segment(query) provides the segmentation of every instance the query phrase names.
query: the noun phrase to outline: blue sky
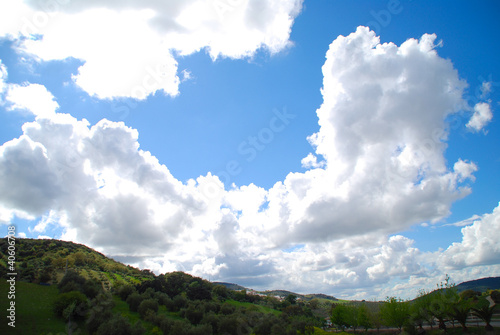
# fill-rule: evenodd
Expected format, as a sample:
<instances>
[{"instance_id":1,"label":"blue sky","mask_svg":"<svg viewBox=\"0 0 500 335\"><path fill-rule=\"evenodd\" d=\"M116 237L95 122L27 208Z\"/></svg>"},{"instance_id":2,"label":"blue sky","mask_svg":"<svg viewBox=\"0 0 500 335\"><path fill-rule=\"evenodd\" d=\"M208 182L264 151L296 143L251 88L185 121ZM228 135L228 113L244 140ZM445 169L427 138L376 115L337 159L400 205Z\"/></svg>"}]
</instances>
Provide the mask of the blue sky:
<instances>
[{"instance_id":1,"label":"blue sky","mask_svg":"<svg viewBox=\"0 0 500 335\"><path fill-rule=\"evenodd\" d=\"M1 5L0 23L0 172L3 181L0 185L0 233L6 234L8 224L16 224L19 236L60 238L86 244L129 264L159 272L182 270L206 278L233 282L255 288L282 288L304 293L321 292L349 298L383 298L390 293L410 298L421 288L433 288L448 272L456 282L499 274L500 248L498 244L500 167L498 118L500 74L497 58L500 5L491 0L478 4L462 1L279 1L272 4L255 1L173 1L159 5L151 1L121 5L112 2L18 1Z\"/></svg>"}]
</instances>

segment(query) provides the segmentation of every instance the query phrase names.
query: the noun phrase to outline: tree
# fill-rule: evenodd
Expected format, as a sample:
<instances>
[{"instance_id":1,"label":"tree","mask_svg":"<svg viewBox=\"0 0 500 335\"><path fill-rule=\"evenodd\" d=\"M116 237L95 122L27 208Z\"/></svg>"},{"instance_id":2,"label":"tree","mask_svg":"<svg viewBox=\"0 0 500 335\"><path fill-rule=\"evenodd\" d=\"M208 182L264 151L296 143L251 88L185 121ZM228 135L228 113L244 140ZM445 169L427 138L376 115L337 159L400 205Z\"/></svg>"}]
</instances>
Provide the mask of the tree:
<instances>
[{"instance_id":1,"label":"tree","mask_svg":"<svg viewBox=\"0 0 500 335\"><path fill-rule=\"evenodd\" d=\"M468 316L472 307L472 303L471 300L467 299L460 299L458 300L452 304L450 316L451 316L460 323L464 332L466 332L467 328L466 324Z\"/></svg>"},{"instance_id":2,"label":"tree","mask_svg":"<svg viewBox=\"0 0 500 335\"><path fill-rule=\"evenodd\" d=\"M136 292L133 292L135 293L130 294L127 299L126 301L129 306L130 311L135 312L137 312L139 306L144 299L142 295L141 295Z\"/></svg>"},{"instance_id":3,"label":"tree","mask_svg":"<svg viewBox=\"0 0 500 335\"><path fill-rule=\"evenodd\" d=\"M345 328L347 328L351 326L351 318L350 311L347 305L343 304L335 304L332 306L331 319L332 323L339 327L343 332Z\"/></svg>"},{"instance_id":4,"label":"tree","mask_svg":"<svg viewBox=\"0 0 500 335\"><path fill-rule=\"evenodd\" d=\"M421 290L413 302L410 307L410 318L412 322L422 330L424 322L426 322L430 325L432 330L433 324L433 320L434 318L430 310L430 307L432 299L432 295L424 290Z\"/></svg>"},{"instance_id":5,"label":"tree","mask_svg":"<svg viewBox=\"0 0 500 335\"><path fill-rule=\"evenodd\" d=\"M158 301L154 299L144 299L139 305L137 310L140 316L144 319L148 312L148 311L152 311L155 315L158 311L159 307Z\"/></svg>"},{"instance_id":6,"label":"tree","mask_svg":"<svg viewBox=\"0 0 500 335\"><path fill-rule=\"evenodd\" d=\"M216 298L217 297L220 301L224 301L229 297L229 293L227 288L223 285L215 285L212 291Z\"/></svg>"},{"instance_id":7,"label":"tree","mask_svg":"<svg viewBox=\"0 0 500 335\"><path fill-rule=\"evenodd\" d=\"M204 314L204 310L198 305L193 304L191 303L187 309L186 309L184 314L187 320L188 319L193 325L197 325L202 321Z\"/></svg>"},{"instance_id":8,"label":"tree","mask_svg":"<svg viewBox=\"0 0 500 335\"><path fill-rule=\"evenodd\" d=\"M491 324L491 320L493 316L493 313L495 305L494 305L490 307L485 304L481 306L482 307L472 309L472 313L486 323L485 330L490 331L494 330L492 325Z\"/></svg>"},{"instance_id":9,"label":"tree","mask_svg":"<svg viewBox=\"0 0 500 335\"><path fill-rule=\"evenodd\" d=\"M119 314L116 314L108 321L100 325L96 333L98 335L131 335L131 326L126 318Z\"/></svg>"},{"instance_id":10,"label":"tree","mask_svg":"<svg viewBox=\"0 0 500 335\"><path fill-rule=\"evenodd\" d=\"M292 294L288 294L290 295L287 295L285 300L289 302L291 305L295 304L297 300L297 296Z\"/></svg>"},{"instance_id":11,"label":"tree","mask_svg":"<svg viewBox=\"0 0 500 335\"><path fill-rule=\"evenodd\" d=\"M72 292L62 293L58 295L53 304L53 309L55 314L60 317L73 318L77 317L78 315L77 311L85 306L86 308L87 300L86 296L82 293L78 291L70 291ZM67 315L65 317L65 310ZM73 308L67 309L72 306Z\"/></svg>"},{"instance_id":12,"label":"tree","mask_svg":"<svg viewBox=\"0 0 500 335\"><path fill-rule=\"evenodd\" d=\"M357 322L359 326L364 328L366 332L369 328L373 327L372 326L370 314L370 313L366 305L364 303L357 307Z\"/></svg>"},{"instance_id":13,"label":"tree","mask_svg":"<svg viewBox=\"0 0 500 335\"><path fill-rule=\"evenodd\" d=\"M397 327L401 331L402 327L407 321L410 315L408 303L400 299L393 297L388 297L385 303L382 305L380 310L382 318L386 326Z\"/></svg>"}]
</instances>

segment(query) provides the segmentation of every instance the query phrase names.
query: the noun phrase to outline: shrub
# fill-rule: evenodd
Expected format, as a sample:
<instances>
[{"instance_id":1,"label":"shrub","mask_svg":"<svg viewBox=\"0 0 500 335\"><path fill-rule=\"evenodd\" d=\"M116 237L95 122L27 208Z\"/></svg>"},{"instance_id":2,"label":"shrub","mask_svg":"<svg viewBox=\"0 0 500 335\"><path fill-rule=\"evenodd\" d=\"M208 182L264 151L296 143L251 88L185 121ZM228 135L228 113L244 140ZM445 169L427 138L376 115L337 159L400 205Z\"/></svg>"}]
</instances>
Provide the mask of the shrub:
<instances>
[{"instance_id":1,"label":"shrub","mask_svg":"<svg viewBox=\"0 0 500 335\"><path fill-rule=\"evenodd\" d=\"M131 335L132 333L130 324L126 318L116 313L108 322L102 324L98 329L96 333L98 335Z\"/></svg>"},{"instance_id":2,"label":"shrub","mask_svg":"<svg viewBox=\"0 0 500 335\"><path fill-rule=\"evenodd\" d=\"M118 294L120 298L124 301L126 301L129 295L137 291L135 289L133 286L129 285L123 285L125 286L121 286L118 290Z\"/></svg>"},{"instance_id":3,"label":"shrub","mask_svg":"<svg viewBox=\"0 0 500 335\"><path fill-rule=\"evenodd\" d=\"M145 299L139 305L137 310L141 317L142 319L146 316L148 311L153 311L155 315L158 311L159 306L157 301L154 299Z\"/></svg>"},{"instance_id":4,"label":"shrub","mask_svg":"<svg viewBox=\"0 0 500 335\"><path fill-rule=\"evenodd\" d=\"M75 304L73 311L67 317L78 317L77 310L78 307L80 311L85 306L87 302L87 298L81 292L77 291L72 291L65 293L59 294L59 295L53 304L53 309L55 314L60 317L63 317L65 310L72 305Z\"/></svg>"},{"instance_id":5,"label":"shrub","mask_svg":"<svg viewBox=\"0 0 500 335\"><path fill-rule=\"evenodd\" d=\"M130 294L127 299L126 301L129 306L130 311L135 312L139 311L138 310L138 308L142 301L144 300L142 296L136 292Z\"/></svg>"},{"instance_id":6,"label":"shrub","mask_svg":"<svg viewBox=\"0 0 500 335\"><path fill-rule=\"evenodd\" d=\"M70 283L72 283L81 291L83 286L85 283L85 278L81 276L77 273L75 271L69 270L67 272L58 284L58 287L61 291L65 289L63 288ZM68 292L70 291L66 290L64 291Z\"/></svg>"},{"instance_id":7,"label":"shrub","mask_svg":"<svg viewBox=\"0 0 500 335\"><path fill-rule=\"evenodd\" d=\"M188 308L186 309L185 313L185 317L194 325L198 325L201 321L202 320L204 315L204 311L200 307L199 305L197 306L193 304L190 304Z\"/></svg>"}]
</instances>

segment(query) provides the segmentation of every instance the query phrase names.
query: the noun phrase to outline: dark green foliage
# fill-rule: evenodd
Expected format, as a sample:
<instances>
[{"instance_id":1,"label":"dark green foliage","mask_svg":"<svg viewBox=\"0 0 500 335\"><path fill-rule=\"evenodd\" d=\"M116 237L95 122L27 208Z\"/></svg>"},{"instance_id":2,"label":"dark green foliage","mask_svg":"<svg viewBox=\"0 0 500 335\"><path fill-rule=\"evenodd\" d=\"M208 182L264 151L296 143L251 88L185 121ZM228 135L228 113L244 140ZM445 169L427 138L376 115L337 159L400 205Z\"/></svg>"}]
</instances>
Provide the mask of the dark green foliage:
<instances>
[{"instance_id":1,"label":"dark green foliage","mask_svg":"<svg viewBox=\"0 0 500 335\"><path fill-rule=\"evenodd\" d=\"M204 314L204 310L200 305L190 304L184 313L185 318L189 320L193 325L197 325L202 321Z\"/></svg>"},{"instance_id":2,"label":"dark green foliage","mask_svg":"<svg viewBox=\"0 0 500 335\"><path fill-rule=\"evenodd\" d=\"M229 298L230 294L227 288L223 285L215 285L212 290L214 296L221 301L223 301Z\"/></svg>"},{"instance_id":3,"label":"dark green foliage","mask_svg":"<svg viewBox=\"0 0 500 335\"><path fill-rule=\"evenodd\" d=\"M492 300L496 303L500 303L500 291L496 290L495 291L491 291L490 296Z\"/></svg>"},{"instance_id":4,"label":"dark green foliage","mask_svg":"<svg viewBox=\"0 0 500 335\"><path fill-rule=\"evenodd\" d=\"M54 312L57 316L66 318L70 317L74 318L79 316L78 313L79 310L85 309L87 301L86 296L82 293L78 291L73 291L69 292L60 294L54 302L53 307ZM64 316L68 313L68 317Z\"/></svg>"},{"instance_id":5,"label":"dark green foliage","mask_svg":"<svg viewBox=\"0 0 500 335\"><path fill-rule=\"evenodd\" d=\"M173 298L173 304L174 310L172 311L178 311L182 308L184 308L186 307L188 302L186 298L185 297L181 295L178 295Z\"/></svg>"},{"instance_id":6,"label":"dark green foliage","mask_svg":"<svg viewBox=\"0 0 500 335\"><path fill-rule=\"evenodd\" d=\"M491 321L493 316L495 305L494 305L490 307L488 305L484 304L483 306L477 308L473 308L472 311L473 314L485 322L486 326L485 325L485 329L489 331L493 330L493 328L491 325Z\"/></svg>"},{"instance_id":7,"label":"dark green foliage","mask_svg":"<svg viewBox=\"0 0 500 335\"><path fill-rule=\"evenodd\" d=\"M137 312L139 306L144 299L143 296L136 292L130 294L127 299L126 301L129 306L130 311L135 312Z\"/></svg>"},{"instance_id":8,"label":"dark green foliage","mask_svg":"<svg viewBox=\"0 0 500 335\"><path fill-rule=\"evenodd\" d=\"M239 334L243 335L250 334L251 330L246 321L242 318L235 314L231 314L233 315L222 316L219 323L219 330L218 330L221 335L226 335Z\"/></svg>"},{"instance_id":9,"label":"dark green foliage","mask_svg":"<svg viewBox=\"0 0 500 335\"><path fill-rule=\"evenodd\" d=\"M97 295L103 291L102 286L99 281L93 280L87 280L84 284L82 288L84 293L87 297L91 299L96 297Z\"/></svg>"},{"instance_id":10,"label":"dark green foliage","mask_svg":"<svg viewBox=\"0 0 500 335\"><path fill-rule=\"evenodd\" d=\"M118 294L123 301L126 301L129 295L135 292L136 292L136 290L133 286L129 285L122 285L118 290Z\"/></svg>"},{"instance_id":11,"label":"dark green foliage","mask_svg":"<svg viewBox=\"0 0 500 335\"><path fill-rule=\"evenodd\" d=\"M113 317L106 322L100 325L96 333L98 335L132 335L132 329L130 324L126 318L116 313Z\"/></svg>"},{"instance_id":12,"label":"dark green foliage","mask_svg":"<svg viewBox=\"0 0 500 335\"><path fill-rule=\"evenodd\" d=\"M146 329L145 329L140 321L137 321L131 328L131 335L143 335L146 331Z\"/></svg>"},{"instance_id":13,"label":"dark green foliage","mask_svg":"<svg viewBox=\"0 0 500 335\"><path fill-rule=\"evenodd\" d=\"M148 311L152 311L155 315L158 311L159 305L157 300L153 299L146 299L140 302L137 310L142 319L143 318L147 315Z\"/></svg>"},{"instance_id":14,"label":"dark green foliage","mask_svg":"<svg viewBox=\"0 0 500 335\"><path fill-rule=\"evenodd\" d=\"M85 278L79 275L79 274L72 270L68 270L67 272L58 284L58 287L61 292L68 292L74 290L84 291L83 290L83 286L85 283ZM67 285L71 285L71 287L76 287L77 289L69 289L65 286L69 286Z\"/></svg>"},{"instance_id":15,"label":"dark green foliage","mask_svg":"<svg viewBox=\"0 0 500 335\"><path fill-rule=\"evenodd\" d=\"M205 324L196 326L190 328L188 332L188 335L212 335L213 333L212 327L211 326L207 324Z\"/></svg>"},{"instance_id":16,"label":"dark green foliage","mask_svg":"<svg viewBox=\"0 0 500 335\"><path fill-rule=\"evenodd\" d=\"M217 330L219 327L219 325L220 317L213 312L207 312L209 313L205 313L201 322L201 324L206 324L210 325L213 330Z\"/></svg>"},{"instance_id":17,"label":"dark green foliage","mask_svg":"<svg viewBox=\"0 0 500 335\"><path fill-rule=\"evenodd\" d=\"M169 334L184 335L189 335L189 332L191 328L191 326L188 322L179 320L174 320L171 325Z\"/></svg>"},{"instance_id":18,"label":"dark green foliage","mask_svg":"<svg viewBox=\"0 0 500 335\"><path fill-rule=\"evenodd\" d=\"M185 279L192 278L191 276L181 272L174 272L165 275L164 278L166 282L166 285L164 289L167 294L172 298L184 292L186 287L190 281Z\"/></svg>"},{"instance_id":19,"label":"dark green foliage","mask_svg":"<svg viewBox=\"0 0 500 335\"><path fill-rule=\"evenodd\" d=\"M229 315L234 313L235 311L235 307L232 305L226 302L227 303L222 304L220 310L220 312L224 315Z\"/></svg>"},{"instance_id":20,"label":"dark green foliage","mask_svg":"<svg viewBox=\"0 0 500 335\"><path fill-rule=\"evenodd\" d=\"M90 306L87 315L86 325L87 331L91 334L95 333L101 325L105 323L113 317L112 309L114 305L112 298L108 295L101 293L95 298L90 302Z\"/></svg>"},{"instance_id":21,"label":"dark green foliage","mask_svg":"<svg viewBox=\"0 0 500 335\"><path fill-rule=\"evenodd\" d=\"M186 292L188 299L193 300L210 300L212 299L211 292L212 287L211 287L210 283L207 282L198 278L195 278L189 285L186 290Z\"/></svg>"},{"instance_id":22,"label":"dark green foliage","mask_svg":"<svg viewBox=\"0 0 500 335\"><path fill-rule=\"evenodd\" d=\"M289 302L289 303L293 305L294 304L295 304L297 300L297 296L293 294L288 294L290 295L287 295L285 300Z\"/></svg>"}]
</instances>

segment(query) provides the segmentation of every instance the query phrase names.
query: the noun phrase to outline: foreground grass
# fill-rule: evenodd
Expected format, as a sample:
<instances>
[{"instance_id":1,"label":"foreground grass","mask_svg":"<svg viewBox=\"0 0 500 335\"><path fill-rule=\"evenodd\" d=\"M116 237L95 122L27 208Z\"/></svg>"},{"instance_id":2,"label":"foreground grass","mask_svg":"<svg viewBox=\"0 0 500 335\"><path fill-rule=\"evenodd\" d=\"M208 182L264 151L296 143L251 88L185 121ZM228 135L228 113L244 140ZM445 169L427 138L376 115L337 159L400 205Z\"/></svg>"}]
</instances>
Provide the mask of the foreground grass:
<instances>
[{"instance_id":1,"label":"foreground grass","mask_svg":"<svg viewBox=\"0 0 500 335\"><path fill-rule=\"evenodd\" d=\"M45 286L23 282L16 282L16 292L15 297L16 317L15 328L8 326L7 311L10 301L7 297L9 286L6 280L3 277L0 281L0 308L1 312L0 327L0 334L33 334L64 333L66 329L65 322L55 316L52 310L52 305L59 292L56 286Z\"/></svg>"}]
</instances>

